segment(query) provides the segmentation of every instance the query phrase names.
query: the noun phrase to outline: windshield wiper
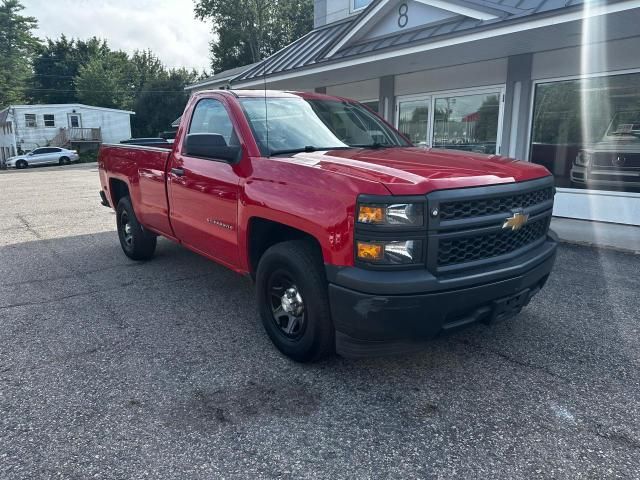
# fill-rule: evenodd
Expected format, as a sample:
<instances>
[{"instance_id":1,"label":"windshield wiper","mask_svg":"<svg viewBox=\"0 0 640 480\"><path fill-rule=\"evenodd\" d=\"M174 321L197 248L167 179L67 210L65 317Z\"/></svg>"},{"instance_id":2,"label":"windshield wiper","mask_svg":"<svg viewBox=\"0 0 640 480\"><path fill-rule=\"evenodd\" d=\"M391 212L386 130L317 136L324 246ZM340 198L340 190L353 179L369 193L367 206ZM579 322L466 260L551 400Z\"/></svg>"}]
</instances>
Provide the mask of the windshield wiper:
<instances>
[{"instance_id":1,"label":"windshield wiper","mask_svg":"<svg viewBox=\"0 0 640 480\"><path fill-rule=\"evenodd\" d=\"M335 150L349 148L344 146L334 147L324 147L322 148L310 145L306 145L308 146L293 149L271 150L269 153L270 156L276 155L287 154L299 153L304 152L310 152L331 150Z\"/></svg>"}]
</instances>

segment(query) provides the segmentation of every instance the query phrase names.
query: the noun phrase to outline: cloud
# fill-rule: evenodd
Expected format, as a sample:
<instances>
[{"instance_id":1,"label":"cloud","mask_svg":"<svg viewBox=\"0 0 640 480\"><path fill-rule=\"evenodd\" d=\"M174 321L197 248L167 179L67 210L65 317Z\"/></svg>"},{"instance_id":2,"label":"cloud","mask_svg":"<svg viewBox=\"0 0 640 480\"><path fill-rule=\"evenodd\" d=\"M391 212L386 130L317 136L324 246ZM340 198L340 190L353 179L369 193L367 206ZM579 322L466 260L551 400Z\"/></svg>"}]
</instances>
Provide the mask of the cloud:
<instances>
[{"instance_id":1,"label":"cloud","mask_svg":"<svg viewBox=\"0 0 640 480\"><path fill-rule=\"evenodd\" d=\"M112 49L121 49L130 53L137 49L141 50L150 49L169 67L183 67L210 70L209 51L209 42L211 38L210 25L194 18L193 0L22 0L25 7L24 14L37 17L39 26L35 34L41 38L57 38L63 33L68 37L85 39L94 36L106 39Z\"/></svg>"}]
</instances>

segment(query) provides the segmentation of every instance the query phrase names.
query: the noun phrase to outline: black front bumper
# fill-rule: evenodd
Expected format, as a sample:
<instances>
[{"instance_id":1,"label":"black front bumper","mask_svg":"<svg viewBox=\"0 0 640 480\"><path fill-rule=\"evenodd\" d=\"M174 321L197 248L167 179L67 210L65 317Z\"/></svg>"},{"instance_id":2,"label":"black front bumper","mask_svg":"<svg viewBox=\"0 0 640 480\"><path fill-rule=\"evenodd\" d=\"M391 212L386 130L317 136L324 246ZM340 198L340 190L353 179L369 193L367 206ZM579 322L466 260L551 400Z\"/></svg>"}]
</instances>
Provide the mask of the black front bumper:
<instances>
[{"instance_id":1,"label":"black front bumper","mask_svg":"<svg viewBox=\"0 0 640 480\"><path fill-rule=\"evenodd\" d=\"M553 266L557 246L555 240L549 237L546 241L525 255L489 269L466 272L462 275L436 278L426 270L400 271L371 271L355 267L327 267L332 318L336 329L336 346L338 353L347 356L377 355L403 352L419 346L419 341L435 337L442 332L480 321L487 323L517 314L544 285Z\"/></svg>"}]
</instances>

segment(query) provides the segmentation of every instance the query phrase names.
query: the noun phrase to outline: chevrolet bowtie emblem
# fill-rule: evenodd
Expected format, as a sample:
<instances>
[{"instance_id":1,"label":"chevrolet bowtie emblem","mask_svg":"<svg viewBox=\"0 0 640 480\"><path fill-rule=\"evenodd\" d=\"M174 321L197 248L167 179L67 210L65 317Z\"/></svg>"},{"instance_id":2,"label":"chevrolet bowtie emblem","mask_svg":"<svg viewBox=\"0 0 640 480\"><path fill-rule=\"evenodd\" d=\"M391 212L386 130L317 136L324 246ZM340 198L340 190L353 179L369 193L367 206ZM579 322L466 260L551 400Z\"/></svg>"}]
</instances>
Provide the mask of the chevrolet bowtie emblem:
<instances>
[{"instance_id":1,"label":"chevrolet bowtie emblem","mask_svg":"<svg viewBox=\"0 0 640 480\"><path fill-rule=\"evenodd\" d=\"M502 226L503 229L507 229L509 228L513 231L519 230L521 228L528 222L529 215L521 212L516 212L512 214L514 215L505 220Z\"/></svg>"}]
</instances>

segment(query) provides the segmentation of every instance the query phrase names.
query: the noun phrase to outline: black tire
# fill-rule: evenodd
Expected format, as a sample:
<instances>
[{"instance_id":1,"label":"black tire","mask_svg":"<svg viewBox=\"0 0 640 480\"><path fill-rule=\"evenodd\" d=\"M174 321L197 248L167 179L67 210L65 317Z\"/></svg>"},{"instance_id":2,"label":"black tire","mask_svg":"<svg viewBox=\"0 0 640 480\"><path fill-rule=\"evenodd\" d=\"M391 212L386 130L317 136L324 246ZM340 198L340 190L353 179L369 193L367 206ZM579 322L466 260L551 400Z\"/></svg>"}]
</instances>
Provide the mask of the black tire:
<instances>
[{"instance_id":1,"label":"black tire","mask_svg":"<svg viewBox=\"0 0 640 480\"><path fill-rule=\"evenodd\" d=\"M129 196L124 196L118 203L116 210L117 228L121 246L125 254L130 258L137 261L148 260L152 258L155 252L157 240L157 236L147 230L139 223L135 215Z\"/></svg>"},{"instance_id":2,"label":"black tire","mask_svg":"<svg viewBox=\"0 0 640 480\"><path fill-rule=\"evenodd\" d=\"M66 165L70 164L70 159L68 157L64 156L59 159L59 164L62 165Z\"/></svg>"},{"instance_id":3,"label":"black tire","mask_svg":"<svg viewBox=\"0 0 640 480\"><path fill-rule=\"evenodd\" d=\"M24 160L20 160L16 162L16 168L19 169L23 169L28 167L28 163Z\"/></svg>"},{"instance_id":4,"label":"black tire","mask_svg":"<svg viewBox=\"0 0 640 480\"><path fill-rule=\"evenodd\" d=\"M256 292L259 310L265 330L277 348L284 354L298 362L307 362L316 361L335 353L335 330L331 319L326 280L321 254L316 246L310 242L302 240L296 240L279 243L269 248L260 259L256 275ZM280 295L288 294L295 291L294 297L302 301L294 305L302 304L302 312L288 313L284 311L284 302ZM292 317L298 318L295 322Z\"/></svg>"}]
</instances>

